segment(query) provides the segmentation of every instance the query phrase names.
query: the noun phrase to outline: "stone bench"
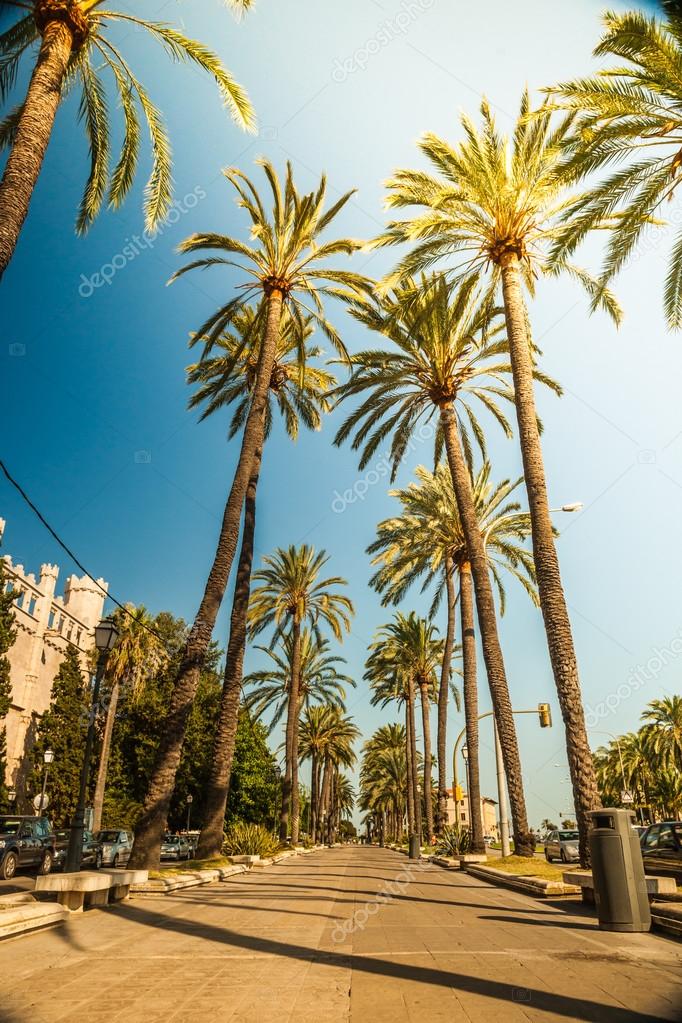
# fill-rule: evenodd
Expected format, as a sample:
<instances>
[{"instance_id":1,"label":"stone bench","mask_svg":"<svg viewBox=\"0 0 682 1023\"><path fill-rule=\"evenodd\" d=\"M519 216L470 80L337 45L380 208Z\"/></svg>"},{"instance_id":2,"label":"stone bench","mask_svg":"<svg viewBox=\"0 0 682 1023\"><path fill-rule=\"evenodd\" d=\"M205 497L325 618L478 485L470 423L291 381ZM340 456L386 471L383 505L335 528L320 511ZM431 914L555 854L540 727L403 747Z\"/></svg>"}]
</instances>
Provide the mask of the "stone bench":
<instances>
[{"instance_id":1,"label":"stone bench","mask_svg":"<svg viewBox=\"0 0 682 1023\"><path fill-rule=\"evenodd\" d=\"M148 875L148 871L117 869L109 870L85 871L37 876L35 890L57 892L59 904L74 912L82 911L87 901L87 906L107 906L111 895L111 901L119 901L128 897L131 885L146 880Z\"/></svg>"},{"instance_id":2,"label":"stone bench","mask_svg":"<svg viewBox=\"0 0 682 1023\"><path fill-rule=\"evenodd\" d=\"M583 902L590 905L594 905L594 887L592 871L581 869L563 871L563 879L565 883L580 887L582 891ZM666 895L676 893L676 882L674 878L661 876L653 876L647 875L645 879L648 897L650 901Z\"/></svg>"}]
</instances>

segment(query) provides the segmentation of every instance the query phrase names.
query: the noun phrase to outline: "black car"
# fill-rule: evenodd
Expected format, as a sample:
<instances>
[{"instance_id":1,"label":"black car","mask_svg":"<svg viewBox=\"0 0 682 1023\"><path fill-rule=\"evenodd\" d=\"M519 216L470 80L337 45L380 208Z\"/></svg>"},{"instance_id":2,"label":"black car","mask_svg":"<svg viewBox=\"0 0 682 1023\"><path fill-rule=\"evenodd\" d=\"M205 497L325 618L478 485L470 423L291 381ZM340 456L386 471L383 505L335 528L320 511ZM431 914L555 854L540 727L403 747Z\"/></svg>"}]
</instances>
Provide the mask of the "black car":
<instances>
[{"instance_id":1,"label":"black car","mask_svg":"<svg viewBox=\"0 0 682 1023\"><path fill-rule=\"evenodd\" d=\"M640 839L645 872L652 875L673 876L678 883L682 883L682 821L666 821L648 826Z\"/></svg>"},{"instance_id":2,"label":"black car","mask_svg":"<svg viewBox=\"0 0 682 1023\"><path fill-rule=\"evenodd\" d=\"M16 815L1 815L0 820L0 879L7 880L12 879L20 868L35 868L42 874L48 874L54 862L56 845L54 832L47 818Z\"/></svg>"},{"instance_id":3,"label":"black car","mask_svg":"<svg viewBox=\"0 0 682 1023\"><path fill-rule=\"evenodd\" d=\"M102 866L103 853L102 844L92 832L85 830L83 837L83 844L81 864L81 868L90 867L98 869ZM60 869L64 867L68 850L70 831L67 829L55 831L56 842L55 867Z\"/></svg>"}]
</instances>

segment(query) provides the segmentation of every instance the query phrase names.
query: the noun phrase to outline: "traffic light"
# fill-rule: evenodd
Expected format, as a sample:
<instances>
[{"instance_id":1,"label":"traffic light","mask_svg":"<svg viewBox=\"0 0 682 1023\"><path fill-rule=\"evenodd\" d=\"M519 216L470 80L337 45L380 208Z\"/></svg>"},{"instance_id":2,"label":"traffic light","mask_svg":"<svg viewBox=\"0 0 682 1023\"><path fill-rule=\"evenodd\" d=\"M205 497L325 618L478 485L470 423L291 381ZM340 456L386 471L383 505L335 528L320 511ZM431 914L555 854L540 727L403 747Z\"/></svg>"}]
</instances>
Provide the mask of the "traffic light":
<instances>
[{"instance_id":1,"label":"traffic light","mask_svg":"<svg viewBox=\"0 0 682 1023\"><path fill-rule=\"evenodd\" d=\"M541 728L550 727L552 726L552 722L551 709L549 703L539 703L538 706L539 723Z\"/></svg>"}]
</instances>

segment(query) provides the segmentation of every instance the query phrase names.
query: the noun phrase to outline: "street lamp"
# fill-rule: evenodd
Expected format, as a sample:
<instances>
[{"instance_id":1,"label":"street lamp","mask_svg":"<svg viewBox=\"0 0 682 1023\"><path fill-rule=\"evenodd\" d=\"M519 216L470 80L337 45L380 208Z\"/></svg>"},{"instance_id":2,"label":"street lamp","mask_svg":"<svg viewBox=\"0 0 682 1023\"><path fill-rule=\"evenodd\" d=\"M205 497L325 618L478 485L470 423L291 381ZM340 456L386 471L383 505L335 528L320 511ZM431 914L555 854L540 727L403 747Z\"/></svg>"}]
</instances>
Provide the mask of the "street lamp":
<instances>
[{"instance_id":1,"label":"street lamp","mask_svg":"<svg viewBox=\"0 0 682 1023\"><path fill-rule=\"evenodd\" d=\"M193 800L193 795L189 794L186 799L187 805L187 823L186 830L188 834L190 830L191 808Z\"/></svg>"},{"instance_id":2,"label":"street lamp","mask_svg":"<svg viewBox=\"0 0 682 1023\"><path fill-rule=\"evenodd\" d=\"M76 872L80 870L83 845L83 835L85 827L85 806L88 787L90 764L94 742L95 724L98 709L100 687L109 654L118 639L119 632L112 617L106 617L95 628L95 646L98 652L98 658L87 730L86 741L81 773L78 804L72 822L64 872Z\"/></svg>"},{"instance_id":3,"label":"street lamp","mask_svg":"<svg viewBox=\"0 0 682 1023\"><path fill-rule=\"evenodd\" d=\"M49 769L54 760L54 753L51 749L47 749L43 755L44 767L42 788L39 806L37 812L37 816L41 816L45 805L46 787L49 774Z\"/></svg>"},{"instance_id":4,"label":"street lamp","mask_svg":"<svg viewBox=\"0 0 682 1023\"><path fill-rule=\"evenodd\" d=\"M563 512L564 513L575 513L581 511L584 506L583 502L574 502L572 503L565 504L557 508L549 509L550 514Z\"/></svg>"},{"instance_id":5,"label":"street lamp","mask_svg":"<svg viewBox=\"0 0 682 1023\"><path fill-rule=\"evenodd\" d=\"M16 799L17 794L15 789L11 788L7 792L8 800L11 804L14 804Z\"/></svg>"}]
</instances>

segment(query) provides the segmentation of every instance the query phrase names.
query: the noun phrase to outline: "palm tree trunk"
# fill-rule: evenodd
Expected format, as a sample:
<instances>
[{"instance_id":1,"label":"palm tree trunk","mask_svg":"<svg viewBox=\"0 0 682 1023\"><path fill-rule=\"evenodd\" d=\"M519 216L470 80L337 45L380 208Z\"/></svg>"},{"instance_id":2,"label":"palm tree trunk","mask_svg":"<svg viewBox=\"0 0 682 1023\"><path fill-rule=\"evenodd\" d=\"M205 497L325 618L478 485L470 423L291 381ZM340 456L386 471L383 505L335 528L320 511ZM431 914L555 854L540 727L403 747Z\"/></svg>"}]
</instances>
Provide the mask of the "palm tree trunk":
<instances>
[{"instance_id":1,"label":"palm tree trunk","mask_svg":"<svg viewBox=\"0 0 682 1023\"><path fill-rule=\"evenodd\" d=\"M317 760L318 759L316 750L313 747L311 761L310 811L310 821L309 832L314 842L315 839L317 824L318 779Z\"/></svg>"},{"instance_id":2,"label":"palm tree trunk","mask_svg":"<svg viewBox=\"0 0 682 1023\"><path fill-rule=\"evenodd\" d=\"M414 683L411 675L408 675L408 705L410 725L410 755L413 795L414 817L414 833L418 836L421 844L422 838L422 815L421 796L419 790L418 763L416 740L415 715L415 702Z\"/></svg>"},{"instance_id":3,"label":"palm tree trunk","mask_svg":"<svg viewBox=\"0 0 682 1023\"><path fill-rule=\"evenodd\" d=\"M319 832L320 842L324 845L326 837L325 816L327 812L329 799L330 777L331 766L329 760L325 758L322 779L320 802L320 811Z\"/></svg>"},{"instance_id":4,"label":"palm tree trunk","mask_svg":"<svg viewBox=\"0 0 682 1023\"><path fill-rule=\"evenodd\" d=\"M300 801L299 778L299 733L300 715L303 701L300 697L297 702L297 708L293 724L292 747L291 794L291 831L292 845L297 845L299 841L300 825ZM300 690L300 641L299 643L299 651L298 670L299 682L296 689Z\"/></svg>"},{"instance_id":5,"label":"palm tree trunk","mask_svg":"<svg viewBox=\"0 0 682 1023\"><path fill-rule=\"evenodd\" d=\"M480 792L479 738L476 647L473 590L470 564L464 560L459 567L460 589L460 610L462 645L463 688L468 759L469 790L468 797L471 839L471 852L476 853L485 853Z\"/></svg>"},{"instance_id":6,"label":"palm tree trunk","mask_svg":"<svg viewBox=\"0 0 682 1023\"><path fill-rule=\"evenodd\" d=\"M515 393L515 402L525 480L531 519L533 552L540 600L552 668L565 730L567 755L572 784L580 841L581 864L587 865L589 858L588 838L589 812L601 805L592 756L586 730L577 662L553 534L534 394L531 343L527 328L527 314L520 279L518 258L511 253L504 258L501 266L504 306Z\"/></svg>"},{"instance_id":7,"label":"palm tree trunk","mask_svg":"<svg viewBox=\"0 0 682 1023\"><path fill-rule=\"evenodd\" d=\"M411 718L408 699L406 697L405 702L406 728L405 730L406 744L405 754L406 758L407 807L407 825L408 839L415 831L415 817L414 790L412 766L412 749L411 726Z\"/></svg>"},{"instance_id":8,"label":"palm tree trunk","mask_svg":"<svg viewBox=\"0 0 682 1023\"><path fill-rule=\"evenodd\" d=\"M455 593L452 575L452 561L448 556L444 565L447 607L447 624L442 663L438 699L437 747L438 769L438 804L437 831L440 835L447 824L447 808L448 796L447 773L447 718L452 656L454 647L455 629Z\"/></svg>"},{"instance_id":9,"label":"palm tree trunk","mask_svg":"<svg viewBox=\"0 0 682 1023\"><path fill-rule=\"evenodd\" d=\"M155 869L159 864L160 847L183 745L187 719L191 710L218 612L222 603L238 540L241 513L255 455L263 443L264 412L280 332L283 298L281 291L273 290L268 297L267 320L260 352L252 399L244 429L239 459L223 518L217 549L199 609L185 646L161 740L157 753L142 814L136 828L134 845L129 862L133 869Z\"/></svg>"},{"instance_id":10,"label":"palm tree trunk","mask_svg":"<svg viewBox=\"0 0 682 1023\"><path fill-rule=\"evenodd\" d=\"M92 832L97 833L101 828L103 806L114 725L119 695L119 684L116 680L112 686L105 720L100 753L97 777L93 801Z\"/></svg>"},{"instance_id":11,"label":"palm tree trunk","mask_svg":"<svg viewBox=\"0 0 682 1023\"><path fill-rule=\"evenodd\" d=\"M0 279L13 256L50 139L68 63L72 53L74 41L71 28L63 21L53 20L45 28L36 64L33 71L14 140L0 184Z\"/></svg>"},{"instance_id":12,"label":"palm tree trunk","mask_svg":"<svg viewBox=\"0 0 682 1023\"><path fill-rule=\"evenodd\" d=\"M297 746L295 742L299 709L299 695L301 644L301 632L300 623L295 616L292 621L292 648L291 670L287 711L286 736L285 742L286 750L286 764L282 800L282 811L280 825L280 840L285 841L290 828L292 845L298 838L298 802L297 779ZM296 791L296 804L294 807L294 791ZM296 832L294 837L294 824Z\"/></svg>"},{"instance_id":13,"label":"palm tree trunk","mask_svg":"<svg viewBox=\"0 0 682 1023\"><path fill-rule=\"evenodd\" d=\"M429 684L419 684L421 703L424 753L423 776L424 799L426 834L426 843L430 845L434 832L432 793L432 761L430 715L430 701Z\"/></svg>"},{"instance_id":14,"label":"palm tree trunk","mask_svg":"<svg viewBox=\"0 0 682 1023\"><path fill-rule=\"evenodd\" d=\"M222 849L225 817L239 716L239 710L247 632L247 615L249 600L256 517L256 496L262 457L262 446L255 453L245 499L243 532L234 590L229 639L227 649L219 720L213 745L212 766L206 793L204 820L196 855L201 859L209 859L220 856Z\"/></svg>"},{"instance_id":15,"label":"palm tree trunk","mask_svg":"<svg viewBox=\"0 0 682 1023\"><path fill-rule=\"evenodd\" d=\"M534 843L529 833L519 752L503 657L498 635L496 612L486 553L478 522L473 495L470 472L464 457L453 406L450 404L441 408L441 420L456 500L470 559L484 656L493 706L502 748L513 822L515 853L522 856L534 854Z\"/></svg>"}]
</instances>

